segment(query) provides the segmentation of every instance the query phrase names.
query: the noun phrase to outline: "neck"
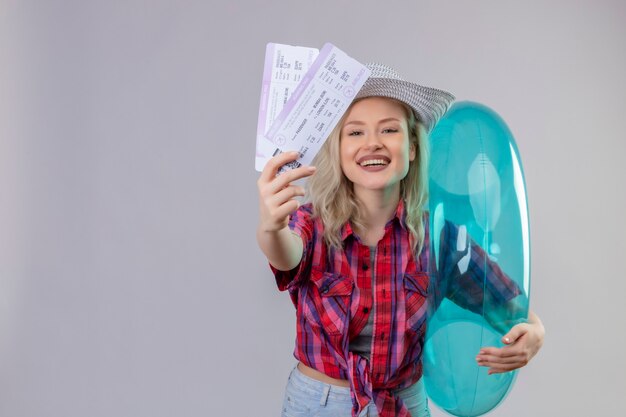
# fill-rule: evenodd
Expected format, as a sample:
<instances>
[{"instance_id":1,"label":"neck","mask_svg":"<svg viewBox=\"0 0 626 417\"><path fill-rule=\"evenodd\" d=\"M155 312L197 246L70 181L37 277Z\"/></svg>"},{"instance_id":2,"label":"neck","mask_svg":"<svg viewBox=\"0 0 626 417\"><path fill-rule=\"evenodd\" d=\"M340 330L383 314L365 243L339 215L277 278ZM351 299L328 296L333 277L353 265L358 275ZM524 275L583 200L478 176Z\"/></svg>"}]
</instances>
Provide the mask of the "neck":
<instances>
[{"instance_id":1,"label":"neck","mask_svg":"<svg viewBox=\"0 0 626 417\"><path fill-rule=\"evenodd\" d=\"M355 189L355 197L362 203L363 209L363 220L367 228L371 230L378 230L383 229L385 225L394 215L400 198L400 190L399 184L391 189L377 190L361 190Z\"/></svg>"}]
</instances>

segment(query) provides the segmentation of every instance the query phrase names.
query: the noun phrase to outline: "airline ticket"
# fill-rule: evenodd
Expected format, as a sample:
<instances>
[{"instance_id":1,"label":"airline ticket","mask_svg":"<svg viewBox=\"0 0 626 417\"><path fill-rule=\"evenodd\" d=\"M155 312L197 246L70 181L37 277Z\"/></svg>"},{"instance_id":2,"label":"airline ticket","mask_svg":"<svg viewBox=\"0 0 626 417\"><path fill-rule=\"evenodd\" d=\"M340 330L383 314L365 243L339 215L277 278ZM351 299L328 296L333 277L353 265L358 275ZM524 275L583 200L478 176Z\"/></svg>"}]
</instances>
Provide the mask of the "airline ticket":
<instances>
[{"instance_id":1,"label":"airline ticket","mask_svg":"<svg viewBox=\"0 0 626 417\"><path fill-rule=\"evenodd\" d=\"M304 164L310 164L313 159L370 74L367 68L332 44L327 43L323 47L285 103L283 107L263 136L257 136L257 158L255 167L260 172L270 158L284 151L297 151L301 154L298 160L283 167L282 170L294 168ZM262 104L259 117L259 127L262 128L261 121L262 116L267 126L269 117L267 108L278 100L270 98L264 114L262 92ZM283 49L283 52L288 53L290 49Z\"/></svg>"},{"instance_id":2,"label":"airline ticket","mask_svg":"<svg viewBox=\"0 0 626 417\"><path fill-rule=\"evenodd\" d=\"M260 172L271 155L264 155L262 149L265 135L291 95L315 60L319 53L318 48L313 48L272 43L267 43L265 61L257 129L257 145L255 167ZM270 146L266 151L275 151Z\"/></svg>"}]
</instances>

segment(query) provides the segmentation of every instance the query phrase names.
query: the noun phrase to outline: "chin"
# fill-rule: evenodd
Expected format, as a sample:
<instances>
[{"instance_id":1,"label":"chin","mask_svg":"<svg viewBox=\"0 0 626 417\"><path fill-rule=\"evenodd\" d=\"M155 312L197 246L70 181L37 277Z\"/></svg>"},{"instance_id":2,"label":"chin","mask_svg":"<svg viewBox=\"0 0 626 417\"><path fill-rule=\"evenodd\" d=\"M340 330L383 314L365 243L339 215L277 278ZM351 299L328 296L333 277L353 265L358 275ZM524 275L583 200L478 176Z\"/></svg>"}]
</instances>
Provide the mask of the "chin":
<instances>
[{"instance_id":1,"label":"chin","mask_svg":"<svg viewBox=\"0 0 626 417\"><path fill-rule=\"evenodd\" d=\"M399 181L397 182L378 182L358 183L354 183L354 186L360 188L364 190L373 191L383 191L387 190L391 191L400 185Z\"/></svg>"}]
</instances>

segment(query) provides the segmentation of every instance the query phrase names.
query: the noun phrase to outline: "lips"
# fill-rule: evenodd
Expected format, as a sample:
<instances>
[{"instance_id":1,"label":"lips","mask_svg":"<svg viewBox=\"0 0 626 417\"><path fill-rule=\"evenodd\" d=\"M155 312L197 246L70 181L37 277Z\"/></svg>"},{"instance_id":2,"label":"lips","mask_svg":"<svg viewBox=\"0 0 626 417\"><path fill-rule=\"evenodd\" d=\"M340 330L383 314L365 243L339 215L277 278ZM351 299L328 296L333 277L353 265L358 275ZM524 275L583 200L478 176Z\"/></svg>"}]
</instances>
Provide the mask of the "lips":
<instances>
[{"instance_id":1,"label":"lips","mask_svg":"<svg viewBox=\"0 0 626 417\"><path fill-rule=\"evenodd\" d=\"M357 160L357 164L363 167L382 166L386 166L391 162L390 158L384 155L373 154L371 155L366 155L362 157Z\"/></svg>"}]
</instances>

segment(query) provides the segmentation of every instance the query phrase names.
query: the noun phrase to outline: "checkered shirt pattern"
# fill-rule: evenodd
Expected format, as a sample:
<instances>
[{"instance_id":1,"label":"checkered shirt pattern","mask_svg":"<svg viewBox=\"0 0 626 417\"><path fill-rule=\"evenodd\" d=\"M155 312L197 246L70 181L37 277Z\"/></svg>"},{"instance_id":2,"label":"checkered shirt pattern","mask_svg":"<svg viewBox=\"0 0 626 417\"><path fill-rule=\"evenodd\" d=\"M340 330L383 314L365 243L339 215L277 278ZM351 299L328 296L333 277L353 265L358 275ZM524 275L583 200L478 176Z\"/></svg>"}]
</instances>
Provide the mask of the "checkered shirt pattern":
<instances>
[{"instance_id":1,"label":"checkered shirt pattern","mask_svg":"<svg viewBox=\"0 0 626 417\"><path fill-rule=\"evenodd\" d=\"M320 219L314 217L311 204L303 205L290 216L289 228L303 239L303 256L299 265L291 271L279 271L272 267L279 290L288 290L296 310L297 335L294 355L297 360L333 378L349 380L353 402L352 416L356 416L373 400L381 417L410 417L409 412L400 398L394 396L394 391L410 386L422 377L422 360L427 312L429 247L428 216L424 216L425 232L424 250L416 257L411 253L404 204L400 201L394 216L386 225L383 238L378 242L375 255L375 283L372 289L369 246L363 244L348 223L341 230L344 250L336 250L327 246L323 240L324 227ZM520 293L519 288L486 255L478 245L472 243L471 258L466 273L456 275L453 284L446 286L446 295L462 307L479 312L484 296L483 277L487 267L487 288L489 296L504 303ZM355 338L365 326L374 304L375 315L370 360L348 351L349 341ZM442 232L441 253L455 253L449 248L455 248L459 229L447 223ZM459 258L458 254L440 259L440 268L453 270L455 265L445 266L446 258L453 262Z\"/></svg>"}]
</instances>

